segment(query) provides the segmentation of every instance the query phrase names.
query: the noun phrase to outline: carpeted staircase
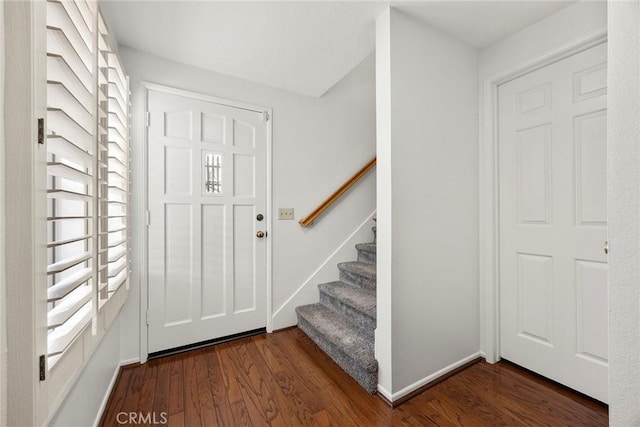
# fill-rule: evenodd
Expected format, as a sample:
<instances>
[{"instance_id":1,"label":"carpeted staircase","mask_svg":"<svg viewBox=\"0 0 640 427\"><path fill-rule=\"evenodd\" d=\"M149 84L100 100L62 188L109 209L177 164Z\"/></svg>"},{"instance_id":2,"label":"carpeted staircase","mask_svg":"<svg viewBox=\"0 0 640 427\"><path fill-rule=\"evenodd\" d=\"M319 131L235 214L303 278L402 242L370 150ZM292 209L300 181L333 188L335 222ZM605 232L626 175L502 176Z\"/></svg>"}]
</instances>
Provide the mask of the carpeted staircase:
<instances>
[{"instance_id":1,"label":"carpeted staircase","mask_svg":"<svg viewBox=\"0 0 640 427\"><path fill-rule=\"evenodd\" d=\"M355 245L358 252L357 261L337 264L340 272L339 281L319 284L320 299L319 303L297 307L298 327L302 330L346 372L371 394L377 391L377 380L378 364L374 356L374 334L376 326L376 244L375 239L376 227L373 226L374 242Z\"/></svg>"}]
</instances>

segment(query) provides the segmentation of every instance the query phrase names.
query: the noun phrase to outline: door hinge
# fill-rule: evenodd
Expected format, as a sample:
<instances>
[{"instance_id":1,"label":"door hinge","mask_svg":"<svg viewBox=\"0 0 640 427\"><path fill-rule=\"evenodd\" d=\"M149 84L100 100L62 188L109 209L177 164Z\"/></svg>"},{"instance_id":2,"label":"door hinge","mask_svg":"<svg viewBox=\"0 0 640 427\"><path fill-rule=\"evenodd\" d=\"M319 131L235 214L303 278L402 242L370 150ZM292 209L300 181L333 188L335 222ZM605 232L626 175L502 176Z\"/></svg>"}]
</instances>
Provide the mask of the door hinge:
<instances>
[{"instance_id":1,"label":"door hinge","mask_svg":"<svg viewBox=\"0 0 640 427\"><path fill-rule=\"evenodd\" d=\"M44 118L38 118L37 123L37 128L38 126L37 133L38 133L37 137L37 141L40 145L44 144L45 133L44 128Z\"/></svg>"},{"instance_id":2,"label":"door hinge","mask_svg":"<svg viewBox=\"0 0 640 427\"><path fill-rule=\"evenodd\" d=\"M150 224L150 211L146 211L145 216L145 222L146 224L144 225L149 226Z\"/></svg>"},{"instance_id":3,"label":"door hinge","mask_svg":"<svg viewBox=\"0 0 640 427\"><path fill-rule=\"evenodd\" d=\"M147 111L146 114L146 126L149 127L150 127L150 119L151 115L149 111Z\"/></svg>"},{"instance_id":4,"label":"door hinge","mask_svg":"<svg viewBox=\"0 0 640 427\"><path fill-rule=\"evenodd\" d=\"M45 381L46 377L46 360L45 355L40 355L39 358L39 380L41 381Z\"/></svg>"},{"instance_id":5,"label":"door hinge","mask_svg":"<svg viewBox=\"0 0 640 427\"><path fill-rule=\"evenodd\" d=\"M264 121L266 122L270 120L270 114L268 112L264 111L263 113L262 111L262 121Z\"/></svg>"},{"instance_id":6,"label":"door hinge","mask_svg":"<svg viewBox=\"0 0 640 427\"><path fill-rule=\"evenodd\" d=\"M146 310L146 325L148 326L150 324L149 317L149 310Z\"/></svg>"}]
</instances>

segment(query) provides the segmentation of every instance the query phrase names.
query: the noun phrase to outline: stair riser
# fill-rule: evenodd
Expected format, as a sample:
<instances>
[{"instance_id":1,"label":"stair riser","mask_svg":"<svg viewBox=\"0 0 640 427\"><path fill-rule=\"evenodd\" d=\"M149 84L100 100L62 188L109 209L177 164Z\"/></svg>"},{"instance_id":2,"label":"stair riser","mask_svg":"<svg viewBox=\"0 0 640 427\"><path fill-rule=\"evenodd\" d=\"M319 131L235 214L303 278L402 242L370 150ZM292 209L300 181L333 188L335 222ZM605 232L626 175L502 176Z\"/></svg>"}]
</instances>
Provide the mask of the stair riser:
<instances>
[{"instance_id":1,"label":"stair riser","mask_svg":"<svg viewBox=\"0 0 640 427\"><path fill-rule=\"evenodd\" d=\"M363 276L351 271L341 270L339 275L340 280L346 283L361 287L362 288L374 291L376 290L376 280L374 279Z\"/></svg>"},{"instance_id":2,"label":"stair riser","mask_svg":"<svg viewBox=\"0 0 640 427\"><path fill-rule=\"evenodd\" d=\"M370 264L376 264L376 252L372 252L361 250L359 248L358 252L357 261L358 261Z\"/></svg>"},{"instance_id":3,"label":"stair riser","mask_svg":"<svg viewBox=\"0 0 640 427\"><path fill-rule=\"evenodd\" d=\"M303 317L298 314L298 327L307 334L312 341L313 341L327 354L348 374L366 390L373 395L377 390L377 373L371 373L358 366L353 359L343 352L330 344L326 338L316 330L316 328Z\"/></svg>"},{"instance_id":4,"label":"stair riser","mask_svg":"<svg viewBox=\"0 0 640 427\"><path fill-rule=\"evenodd\" d=\"M349 305L343 303L342 301L335 297L327 294L321 291L320 294L320 302L327 307L339 314L348 318L353 323L365 331L370 334L372 341L374 338L374 333L376 326L376 319L371 318L370 316L360 311Z\"/></svg>"}]
</instances>

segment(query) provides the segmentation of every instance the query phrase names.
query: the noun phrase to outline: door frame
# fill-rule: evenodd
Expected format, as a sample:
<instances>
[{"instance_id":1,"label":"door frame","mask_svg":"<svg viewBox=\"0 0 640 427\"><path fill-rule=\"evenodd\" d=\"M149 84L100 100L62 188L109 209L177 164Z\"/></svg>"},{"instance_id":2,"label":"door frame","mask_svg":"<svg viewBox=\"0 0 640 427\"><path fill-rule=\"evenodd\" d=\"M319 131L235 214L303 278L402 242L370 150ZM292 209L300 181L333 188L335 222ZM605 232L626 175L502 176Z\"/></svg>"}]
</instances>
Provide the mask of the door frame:
<instances>
[{"instance_id":1,"label":"door frame","mask_svg":"<svg viewBox=\"0 0 640 427\"><path fill-rule=\"evenodd\" d=\"M266 155L266 229L269 233L272 229L272 127L273 119L272 108L254 105L153 83L144 81L141 82L143 98L143 113L141 118L144 135L141 165L143 170L142 179L143 196L137 212L140 226L140 269L141 273L140 284L140 363L144 363L148 358L148 329L147 319L149 292L148 251L149 243L148 239L149 213L148 187L149 129L147 125L147 113L149 109L149 93L153 91L180 96L230 107L266 114L266 143L265 147ZM269 333L273 332L272 319L272 239L268 238L266 242L266 329Z\"/></svg>"},{"instance_id":2,"label":"door frame","mask_svg":"<svg viewBox=\"0 0 640 427\"><path fill-rule=\"evenodd\" d=\"M484 113L481 122L479 157L479 281L481 299L480 304L480 330L484 337L484 345L481 351L488 363L497 363L500 359L500 229L499 171L498 130L498 89L500 85L589 49L600 44L607 42L607 29L601 29L529 60L491 75L482 82L483 101L481 108Z\"/></svg>"}]
</instances>

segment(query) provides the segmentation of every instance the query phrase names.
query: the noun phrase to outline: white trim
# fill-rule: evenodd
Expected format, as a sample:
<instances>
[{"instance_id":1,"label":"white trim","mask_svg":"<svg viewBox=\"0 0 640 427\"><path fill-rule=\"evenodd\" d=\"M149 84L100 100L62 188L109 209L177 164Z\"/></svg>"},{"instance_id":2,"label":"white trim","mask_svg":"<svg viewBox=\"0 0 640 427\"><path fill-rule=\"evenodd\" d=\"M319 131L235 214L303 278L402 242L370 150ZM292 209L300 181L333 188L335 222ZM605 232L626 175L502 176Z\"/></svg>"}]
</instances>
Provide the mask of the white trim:
<instances>
[{"instance_id":1,"label":"white trim","mask_svg":"<svg viewBox=\"0 0 640 427\"><path fill-rule=\"evenodd\" d=\"M486 354L486 359L490 364L500 360L499 323L499 200L498 147L497 125L498 121L497 98L499 85L608 41L606 29L600 29L578 40L570 42L544 54L497 73L485 79L482 89L484 94L484 105L482 105L484 130L480 135L479 178L479 210L480 218L479 225L480 235L479 254L480 276L480 290L485 293L484 306L480 308L485 339L485 348L481 350Z\"/></svg>"},{"instance_id":2,"label":"white trim","mask_svg":"<svg viewBox=\"0 0 640 427\"><path fill-rule=\"evenodd\" d=\"M272 319L275 324L276 329L281 329L292 325L288 323L279 324L275 319L281 312L291 304L306 287L310 285L314 287L323 281L317 277L326 267L330 267L334 272L336 263L351 260L353 258L345 259L339 259L340 254L345 247L354 247L355 243L360 243L360 239L354 243L357 237L371 222L376 213L375 210L366 217L366 218L316 269L278 309L273 314ZM315 301L297 301L296 305L319 301L316 289Z\"/></svg>"},{"instance_id":3,"label":"white trim","mask_svg":"<svg viewBox=\"0 0 640 427\"><path fill-rule=\"evenodd\" d=\"M438 371L424 378L419 380L408 386L396 392L391 394L386 390L382 386L378 385L378 391L392 403L406 396L456 369L482 356L480 352L476 352L458 361L453 363Z\"/></svg>"},{"instance_id":4,"label":"white trim","mask_svg":"<svg viewBox=\"0 0 640 427\"><path fill-rule=\"evenodd\" d=\"M239 109L262 113L268 113L270 117L269 122L271 122L272 111L271 108L260 106L213 96L185 90L168 86L147 82L141 82L142 87L148 91L152 90L168 94L185 97L192 99L204 101Z\"/></svg>"},{"instance_id":5,"label":"white trim","mask_svg":"<svg viewBox=\"0 0 640 427\"><path fill-rule=\"evenodd\" d=\"M273 221L272 194L272 148L273 126L273 111L271 107L263 110L268 116L266 124L266 166L265 170L266 174L266 222L265 226L268 233L271 233ZM273 333L273 318L272 314L273 306L273 293L272 284L273 274L272 255L273 239L269 238L267 233L266 250L266 317L266 329L268 333Z\"/></svg>"},{"instance_id":6,"label":"white trim","mask_svg":"<svg viewBox=\"0 0 640 427\"><path fill-rule=\"evenodd\" d=\"M139 338L140 342L139 347L139 355L140 363L145 363L148 358L148 329L147 320L149 283L148 279L149 275L148 268L148 232L149 222L148 211L149 207L148 190L148 139L149 139L147 123L148 99L148 93L150 89L144 81L141 84L142 89L140 93L142 97L141 103L143 109L140 116L140 125L143 130L143 146L141 152L142 173L137 174L141 184L141 201L137 224L139 231L138 243L140 246L139 260L140 265L139 290L140 299L139 312L139 321L140 329Z\"/></svg>"},{"instance_id":7,"label":"white trim","mask_svg":"<svg viewBox=\"0 0 640 427\"><path fill-rule=\"evenodd\" d=\"M101 419L108 403L109 399L121 371L122 363L116 367L116 368L112 377L105 391L105 394L99 406L96 417L92 425L96 427L100 424Z\"/></svg>"},{"instance_id":8,"label":"white trim","mask_svg":"<svg viewBox=\"0 0 640 427\"><path fill-rule=\"evenodd\" d=\"M378 393L382 395L387 401L392 403L392 394L382 386L383 385L378 384L377 389Z\"/></svg>"},{"instance_id":9,"label":"white trim","mask_svg":"<svg viewBox=\"0 0 640 427\"><path fill-rule=\"evenodd\" d=\"M128 358L130 359L125 359L120 361L119 366L121 367L136 363L138 363L142 364L142 363L139 358Z\"/></svg>"},{"instance_id":10,"label":"white trim","mask_svg":"<svg viewBox=\"0 0 640 427\"><path fill-rule=\"evenodd\" d=\"M45 65L46 35L46 5L42 2L4 2L5 50L5 82L5 104L13 107L4 111L5 159L4 171L5 199L5 247L21 249L5 252L6 328L7 364L6 388L12 391L7 394L7 418L12 425L44 425L48 412L49 383L39 381L37 369L39 355L46 354L46 247L46 223L40 220L46 216L45 190L46 176L46 153L42 146L37 147L36 122L37 117L46 117L46 69Z\"/></svg>"},{"instance_id":11,"label":"white trim","mask_svg":"<svg viewBox=\"0 0 640 427\"><path fill-rule=\"evenodd\" d=\"M139 362L139 358L134 358L121 361L116 368L108 386L105 392L105 395L98 409L96 417L92 425L96 427L99 425L109 400L109 399L123 367L130 364Z\"/></svg>"},{"instance_id":12,"label":"white trim","mask_svg":"<svg viewBox=\"0 0 640 427\"><path fill-rule=\"evenodd\" d=\"M268 236L272 229L272 164L273 110L269 107L264 107L189 91L149 82L144 81L140 82L142 90L143 102L143 110L140 118L144 136L142 155L143 172L142 177L142 187L143 195L138 217L138 225L141 231L140 248L140 262L141 266L140 289L140 363L145 363L148 358L148 326L146 322L146 315L148 308L149 277L148 266L148 225L146 221L146 213L149 209L148 190L148 151L149 129L146 125L146 113L149 109L148 100L150 91L155 91L223 105L229 107L268 114L269 118L266 122L266 142L265 146L266 154L266 213L266 231ZM265 324L268 332L272 332L272 239L267 239L266 252L266 315Z\"/></svg>"}]
</instances>

